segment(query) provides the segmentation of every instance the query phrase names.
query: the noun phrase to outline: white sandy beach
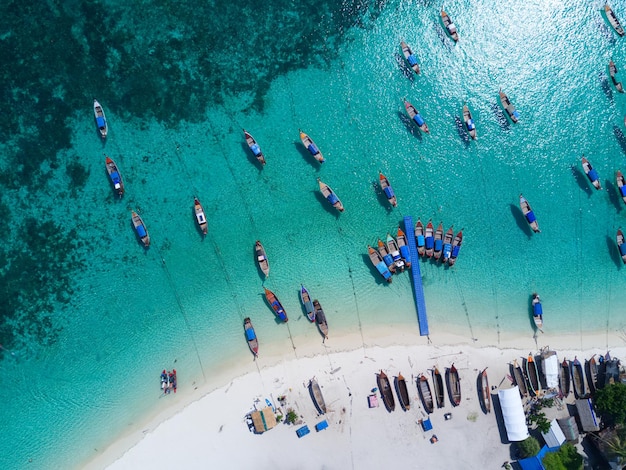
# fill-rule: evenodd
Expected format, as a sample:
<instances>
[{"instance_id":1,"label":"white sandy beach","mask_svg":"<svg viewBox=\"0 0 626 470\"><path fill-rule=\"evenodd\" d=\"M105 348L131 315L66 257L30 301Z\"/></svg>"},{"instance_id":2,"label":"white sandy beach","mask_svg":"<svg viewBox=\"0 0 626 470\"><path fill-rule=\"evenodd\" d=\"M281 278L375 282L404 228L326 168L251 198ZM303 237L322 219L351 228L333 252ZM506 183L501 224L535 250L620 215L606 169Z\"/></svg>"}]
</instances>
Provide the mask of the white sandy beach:
<instances>
[{"instance_id":1,"label":"white sandy beach","mask_svg":"<svg viewBox=\"0 0 626 470\"><path fill-rule=\"evenodd\" d=\"M180 468L214 468L219 465L228 468L324 469L375 468L391 463L412 468L420 467L437 469L450 468L499 468L506 460L512 460L510 443L506 443L506 433L497 425L495 409L489 415L481 412L476 383L478 372L487 366L490 386L509 388L509 361L538 352L533 340L520 339L516 348L469 345L465 339L440 335L430 343L416 332L395 332L390 328L381 330L375 345L363 347L356 335L330 339L322 346L317 342L298 347L298 358L292 353L263 355L254 362L250 360L215 377L205 386L188 393L180 390L170 406L113 444L89 464L87 468L133 469L140 468L167 469L174 464ZM415 379L423 372L431 379L430 370L436 365L442 371L453 363L460 372L462 388L462 403L453 409L446 393L446 406L430 415L434 430L424 433L418 421L427 417L419 400ZM398 405L393 413L387 412L378 392L380 407L370 409L366 398L376 386L376 375L382 368L392 380L400 372L406 377L412 404L406 413ZM263 408L267 397L274 405L282 394L287 397L282 412L291 407L300 415L301 424L289 425L282 423L261 435L249 431L245 417L256 406ZM603 344L617 345L612 350L613 357L624 357L626 351L622 337L608 338L604 336L583 338L588 350L582 351L568 348L566 344L581 342L580 338L553 337L549 348L557 351L559 359L587 358L606 351ZM318 415L306 387L311 377L317 377L329 411L323 417ZM306 423L312 432L300 439L295 430ZM324 419L328 421L330 427L320 432L315 432L315 424ZM444 420L444 413L452 413L452 419ZM439 442L429 442L434 433Z\"/></svg>"}]
</instances>

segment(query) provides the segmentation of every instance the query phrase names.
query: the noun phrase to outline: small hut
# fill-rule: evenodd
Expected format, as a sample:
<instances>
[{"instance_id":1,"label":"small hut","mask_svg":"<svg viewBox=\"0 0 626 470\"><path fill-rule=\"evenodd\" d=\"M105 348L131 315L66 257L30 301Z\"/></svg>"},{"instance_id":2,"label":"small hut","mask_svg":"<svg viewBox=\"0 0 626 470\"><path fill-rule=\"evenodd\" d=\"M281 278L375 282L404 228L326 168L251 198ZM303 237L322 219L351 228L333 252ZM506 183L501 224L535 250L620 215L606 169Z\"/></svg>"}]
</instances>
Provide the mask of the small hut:
<instances>
[{"instance_id":1,"label":"small hut","mask_svg":"<svg viewBox=\"0 0 626 470\"><path fill-rule=\"evenodd\" d=\"M261 410L258 410L251 413L251 417L253 422L254 428L256 433L260 434L276 426L277 424L275 415L271 407L267 406Z\"/></svg>"}]
</instances>

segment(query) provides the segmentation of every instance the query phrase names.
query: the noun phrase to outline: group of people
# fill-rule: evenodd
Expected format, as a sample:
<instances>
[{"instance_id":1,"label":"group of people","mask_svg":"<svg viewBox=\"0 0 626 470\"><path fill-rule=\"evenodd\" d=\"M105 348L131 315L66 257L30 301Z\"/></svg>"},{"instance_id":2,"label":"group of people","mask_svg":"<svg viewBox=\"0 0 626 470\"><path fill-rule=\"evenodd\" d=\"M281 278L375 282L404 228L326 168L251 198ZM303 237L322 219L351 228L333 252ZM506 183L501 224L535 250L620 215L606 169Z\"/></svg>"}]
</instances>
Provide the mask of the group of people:
<instances>
[{"instance_id":1,"label":"group of people","mask_svg":"<svg viewBox=\"0 0 626 470\"><path fill-rule=\"evenodd\" d=\"M171 371L167 371L164 369L161 374L161 389L163 390L164 394L168 394L172 392L176 393L177 385L176 368Z\"/></svg>"}]
</instances>

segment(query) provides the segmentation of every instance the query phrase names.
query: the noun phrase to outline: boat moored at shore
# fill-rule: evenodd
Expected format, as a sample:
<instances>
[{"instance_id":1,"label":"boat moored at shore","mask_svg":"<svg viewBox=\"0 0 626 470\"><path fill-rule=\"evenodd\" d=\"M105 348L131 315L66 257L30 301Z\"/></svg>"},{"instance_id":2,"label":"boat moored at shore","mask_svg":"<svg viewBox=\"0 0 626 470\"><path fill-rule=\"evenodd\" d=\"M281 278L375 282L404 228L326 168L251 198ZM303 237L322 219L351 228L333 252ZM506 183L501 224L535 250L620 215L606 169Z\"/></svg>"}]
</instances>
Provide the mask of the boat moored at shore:
<instances>
[{"instance_id":1,"label":"boat moored at shore","mask_svg":"<svg viewBox=\"0 0 626 470\"><path fill-rule=\"evenodd\" d=\"M434 393L434 397L437 408L443 408L445 405L445 396L443 378L437 367L434 367L432 371L433 385Z\"/></svg>"},{"instance_id":2,"label":"boat moored at shore","mask_svg":"<svg viewBox=\"0 0 626 470\"><path fill-rule=\"evenodd\" d=\"M452 225L445 234L443 240L442 258L441 259L442 263L448 262L451 256L452 252L452 245L454 236L453 227Z\"/></svg>"},{"instance_id":3,"label":"boat moored at shore","mask_svg":"<svg viewBox=\"0 0 626 470\"><path fill-rule=\"evenodd\" d=\"M371 261L381 275L388 283L392 283L392 274L388 268L380 253L369 245L368 246L368 254Z\"/></svg>"},{"instance_id":4,"label":"boat moored at shore","mask_svg":"<svg viewBox=\"0 0 626 470\"><path fill-rule=\"evenodd\" d=\"M533 313L533 318L535 325L538 330L542 331L543 325L543 314L541 300L537 293L533 293L532 303Z\"/></svg>"},{"instance_id":5,"label":"boat moored at shore","mask_svg":"<svg viewBox=\"0 0 626 470\"><path fill-rule=\"evenodd\" d=\"M322 335L326 340L328 337L328 324L326 319L325 314L318 300L316 298L313 302L313 306L315 310L315 319L317 326L319 330Z\"/></svg>"},{"instance_id":6,"label":"boat moored at shore","mask_svg":"<svg viewBox=\"0 0 626 470\"><path fill-rule=\"evenodd\" d=\"M400 253L399 247L397 242L393 236L388 232L386 240L386 246L388 251L392 257L394 264L396 272L403 272L405 268L405 264Z\"/></svg>"},{"instance_id":7,"label":"boat moored at shore","mask_svg":"<svg viewBox=\"0 0 626 470\"><path fill-rule=\"evenodd\" d=\"M429 258L433 256L435 243L434 240L434 228L431 220L430 219L426 226L425 231L425 256Z\"/></svg>"},{"instance_id":8,"label":"boat moored at shore","mask_svg":"<svg viewBox=\"0 0 626 470\"><path fill-rule=\"evenodd\" d=\"M321 389L316 379L312 378L309 382L308 387L310 394L315 407L320 414L327 414L327 408L322 394Z\"/></svg>"},{"instance_id":9,"label":"boat moored at shore","mask_svg":"<svg viewBox=\"0 0 626 470\"><path fill-rule=\"evenodd\" d=\"M395 402L389 380L386 374L381 370L379 374L377 374L377 384L383 401L387 410L391 412L395 410Z\"/></svg>"},{"instance_id":10,"label":"boat moored at shore","mask_svg":"<svg viewBox=\"0 0 626 470\"><path fill-rule=\"evenodd\" d=\"M572 379L572 383L575 395L577 399L581 399L586 397L586 391L584 379L584 373L582 365L576 356L574 360L570 364Z\"/></svg>"},{"instance_id":11,"label":"boat moored at shore","mask_svg":"<svg viewBox=\"0 0 626 470\"><path fill-rule=\"evenodd\" d=\"M405 234L400 227L398 227L397 234L397 244L399 248L401 257L407 269L411 267L411 261L410 252L406 235Z\"/></svg>"},{"instance_id":12,"label":"boat moored at shore","mask_svg":"<svg viewBox=\"0 0 626 470\"><path fill-rule=\"evenodd\" d=\"M394 378L394 383L401 408L405 411L408 411L410 408L410 402L408 390L405 378L404 378L400 372L397 377Z\"/></svg>"},{"instance_id":13,"label":"boat moored at shore","mask_svg":"<svg viewBox=\"0 0 626 470\"><path fill-rule=\"evenodd\" d=\"M419 218L417 222L416 221L415 229L416 247L417 245L418 256L425 256L425 235L424 228L423 224Z\"/></svg>"},{"instance_id":14,"label":"boat moored at shore","mask_svg":"<svg viewBox=\"0 0 626 470\"><path fill-rule=\"evenodd\" d=\"M440 223L435 231L434 236L434 247L433 256L435 260L439 260L441 256L443 248L443 226L441 221Z\"/></svg>"},{"instance_id":15,"label":"boat moored at shore","mask_svg":"<svg viewBox=\"0 0 626 470\"><path fill-rule=\"evenodd\" d=\"M427 413L433 413L434 407L434 402L433 397L429 383L427 378L424 374L420 374L420 375L417 379L417 387L419 396L424 408Z\"/></svg>"},{"instance_id":16,"label":"boat moored at shore","mask_svg":"<svg viewBox=\"0 0 626 470\"><path fill-rule=\"evenodd\" d=\"M452 364L450 368L446 368L446 382L448 390L449 397L451 402L454 407L459 406L461 401L461 392L460 379L457 368Z\"/></svg>"}]
</instances>

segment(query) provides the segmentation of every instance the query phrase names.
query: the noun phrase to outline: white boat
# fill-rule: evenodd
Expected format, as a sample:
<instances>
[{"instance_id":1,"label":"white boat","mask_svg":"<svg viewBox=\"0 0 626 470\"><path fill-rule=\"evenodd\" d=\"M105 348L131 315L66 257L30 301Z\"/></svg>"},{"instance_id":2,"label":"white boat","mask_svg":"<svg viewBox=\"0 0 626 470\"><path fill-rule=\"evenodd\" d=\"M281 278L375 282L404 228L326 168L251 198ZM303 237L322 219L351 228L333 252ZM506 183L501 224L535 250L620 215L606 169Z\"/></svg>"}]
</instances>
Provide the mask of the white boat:
<instances>
[{"instance_id":1,"label":"white boat","mask_svg":"<svg viewBox=\"0 0 626 470\"><path fill-rule=\"evenodd\" d=\"M96 124L100 133L102 138L106 138L108 131L108 127L105 114L103 109L99 102L94 98L93 109L94 107L94 113Z\"/></svg>"},{"instance_id":2,"label":"white boat","mask_svg":"<svg viewBox=\"0 0 626 470\"><path fill-rule=\"evenodd\" d=\"M613 11L608 4L605 4L604 9L607 19L613 28L619 36L624 36L624 30L619 21L615 15Z\"/></svg>"},{"instance_id":3,"label":"white boat","mask_svg":"<svg viewBox=\"0 0 626 470\"><path fill-rule=\"evenodd\" d=\"M205 214L204 210L198 198L194 196L194 212L197 224L204 235L207 235L208 231L208 223Z\"/></svg>"},{"instance_id":4,"label":"white boat","mask_svg":"<svg viewBox=\"0 0 626 470\"><path fill-rule=\"evenodd\" d=\"M419 112L411 103L404 99L404 105L408 115L417 125L423 132L429 133L429 128L425 121Z\"/></svg>"},{"instance_id":5,"label":"white boat","mask_svg":"<svg viewBox=\"0 0 626 470\"><path fill-rule=\"evenodd\" d=\"M243 131L245 136L246 142L251 151L257 160L261 165L265 165L266 163L265 157L258 144L251 134L244 129Z\"/></svg>"},{"instance_id":6,"label":"white boat","mask_svg":"<svg viewBox=\"0 0 626 470\"><path fill-rule=\"evenodd\" d=\"M459 38L457 30L449 15L443 10L441 10L441 17L446 31L455 42L458 42Z\"/></svg>"},{"instance_id":7,"label":"white boat","mask_svg":"<svg viewBox=\"0 0 626 470\"><path fill-rule=\"evenodd\" d=\"M594 187L598 190L602 189L598 173L592 166L588 160L583 156L581 160L584 172Z\"/></svg>"},{"instance_id":8,"label":"white boat","mask_svg":"<svg viewBox=\"0 0 626 470\"><path fill-rule=\"evenodd\" d=\"M255 244L255 254L257 262L259 267L266 277L269 275L270 268L268 259L267 258L265 250L261 242L257 240Z\"/></svg>"},{"instance_id":9,"label":"white boat","mask_svg":"<svg viewBox=\"0 0 626 470\"><path fill-rule=\"evenodd\" d=\"M520 193L519 201L520 207L528 223L532 229L535 233L539 233L540 231L536 217L527 200Z\"/></svg>"},{"instance_id":10,"label":"white boat","mask_svg":"<svg viewBox=\"0 0 626 470\"><path fill-rule=\"evenodd\" d=\"M420 68L416 57L411 49L405 41L401 41L401 48L404 56L406 60L410 66L416 74L420 74Z\"/></svg>"},{"instance_id":11,"label":"white boat","mask_svg":"<svg viewBox=\"0 0 626 470\"><path fill-rule=\"evenodd\" d=\"M468 106L464 104L463 109L463 118L465 125L466 130L472 139L477 139L477 134L475 124Z\"/></svg>"}]
</instances>

